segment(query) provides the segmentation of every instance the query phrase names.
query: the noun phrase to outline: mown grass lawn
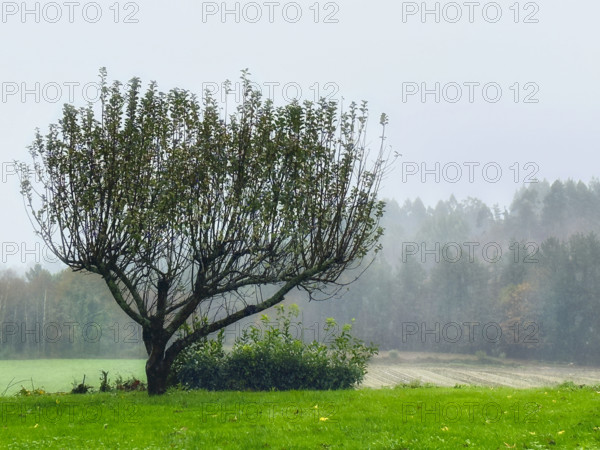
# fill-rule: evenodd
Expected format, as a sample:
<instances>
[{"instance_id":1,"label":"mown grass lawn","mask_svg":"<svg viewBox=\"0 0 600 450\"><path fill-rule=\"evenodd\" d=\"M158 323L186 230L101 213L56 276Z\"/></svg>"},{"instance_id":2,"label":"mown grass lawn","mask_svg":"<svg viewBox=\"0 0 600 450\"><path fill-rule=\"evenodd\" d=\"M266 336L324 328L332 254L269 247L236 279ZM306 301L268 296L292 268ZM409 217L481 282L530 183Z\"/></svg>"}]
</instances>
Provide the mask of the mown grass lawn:
<instances>
[{"instance_id":1,"label":"mown grass lawn","mask_svg":"<svg viewBox=\"0 0 600 450\"><path fill-rule=\"evenodd\" d=\"M80 395L53 395L1 398L0 446L10 448L227 448L316 449L331 448L382 449L405 448L417 449L458 448L502 449L511 448L600 448L600 388L563 386L558 388L519 390L508 388L401 388L376 390L260 392L188 392L174 391L160 397L149 398L146 393L103 393Z\"/></svg>"}]
</instances>

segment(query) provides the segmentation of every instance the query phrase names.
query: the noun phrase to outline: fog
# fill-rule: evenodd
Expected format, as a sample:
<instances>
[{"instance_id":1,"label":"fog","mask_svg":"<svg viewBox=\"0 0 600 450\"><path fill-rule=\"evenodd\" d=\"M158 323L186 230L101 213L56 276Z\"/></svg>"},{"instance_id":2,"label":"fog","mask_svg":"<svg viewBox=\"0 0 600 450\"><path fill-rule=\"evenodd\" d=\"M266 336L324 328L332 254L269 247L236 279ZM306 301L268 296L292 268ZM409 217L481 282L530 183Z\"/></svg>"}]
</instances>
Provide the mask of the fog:
<instances>
[{"instance_id":1,"label":"fog","mask_svg":"<svg viewBox=\"0 0 600 450\"><path fill-rule=\"evenodd\" d=\"M545 361L559 364L600 365L596 345L600 330L600 243L596 235L600 221L600 195L596 156L600 133L600 39L597 23L600 4L587 0L572 2L410 2L376 1L367 3L352 0L341 2L92 2L74 3L4 2L0 5L1 73L0 84L1 158L0 285L1 357L145 356L138 328L117 307L101 281L89 276L68 273L34 234L20 193L15 160L29 162L28 148L38 127L44 134L60 117L64 102L80 107L97 101L98 69L106 66L110 80L140 77L145 85L154 79L162 92L178 86L200 94L208 88L226 108L235 104L241 70L248 68L255 83L277 104L328 97L343 102L368 100L371 113L367 142L378 147L378 118L383 111L389 116L386 145L399 155L381 190L387 202L381 251L363 276L326 302L309 303L297 292L285 301L301 304L306 335L324 339L320 331L327 317L336 317L340 323L356 318L354 329L362 339L376 343L387 358L389 351L479 355L480 359ZM233 81L233 93L226 96L223 81Z\"/></svg>"}]
</instances>

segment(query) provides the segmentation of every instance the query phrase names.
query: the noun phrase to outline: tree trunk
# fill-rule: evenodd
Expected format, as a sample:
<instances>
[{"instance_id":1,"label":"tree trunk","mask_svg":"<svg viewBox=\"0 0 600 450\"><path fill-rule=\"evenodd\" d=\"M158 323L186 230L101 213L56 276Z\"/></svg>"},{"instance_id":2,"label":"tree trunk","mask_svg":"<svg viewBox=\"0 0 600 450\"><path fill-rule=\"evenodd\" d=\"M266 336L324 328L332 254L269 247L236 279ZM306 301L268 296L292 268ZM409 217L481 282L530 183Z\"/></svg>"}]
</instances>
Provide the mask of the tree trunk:
<instances>
[{"instance_id":1,"label":"tree trunk","mask_svg":"<svg viewBox=\"0 0 600 450\"><path fill-rule=\"evenodd\" d=\"M147 387L149 395L160 395L165 393L167 388L167 380L173 360L166 357L166 348L168 340L163 336L162 331L154 323L154 330L150 328L143 330L143 337L146 348L149 355L146 365Z\"/></svg>"},{"instance_id":2,"label":"tree trunk","mask_svg":"<svg viewBox=\"0 0 600 450\"><path fill-rule=\"evenodd\" d=\"M169 362L164 359L164 351L162 357L158 358L151 355L147 361L146 366L147 383L148 395L161 395L165 393L167 388L167 380L171 365Z\"/></svg>"}]
</instances>

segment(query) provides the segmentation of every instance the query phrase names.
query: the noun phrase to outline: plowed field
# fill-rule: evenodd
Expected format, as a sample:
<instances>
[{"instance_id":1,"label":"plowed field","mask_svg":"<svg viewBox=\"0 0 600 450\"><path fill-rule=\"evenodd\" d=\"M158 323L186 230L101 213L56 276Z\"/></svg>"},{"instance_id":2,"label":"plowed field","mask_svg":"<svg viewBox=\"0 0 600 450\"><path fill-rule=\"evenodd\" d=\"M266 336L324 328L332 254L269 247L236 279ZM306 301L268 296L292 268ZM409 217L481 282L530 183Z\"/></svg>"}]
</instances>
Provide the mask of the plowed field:
<instances>
[{"instance_id":1,"label":"plowed field","mask_svg":"<svg viewBox=\"0 0 600 450\"><path fill-rule=\"evenodd\" d=\"M550 386L570 380L576 384L600 385L600 368L571 365L563 365L510 360L492 363L478 363L474 357L464 356L417 353L398 353L397 363L388 358L377 359L371 364L363 382L362 386L376 388L418 381L443 386L451 387L456 385L501 386L520 388Z\"/></svg>"}]
</instances>

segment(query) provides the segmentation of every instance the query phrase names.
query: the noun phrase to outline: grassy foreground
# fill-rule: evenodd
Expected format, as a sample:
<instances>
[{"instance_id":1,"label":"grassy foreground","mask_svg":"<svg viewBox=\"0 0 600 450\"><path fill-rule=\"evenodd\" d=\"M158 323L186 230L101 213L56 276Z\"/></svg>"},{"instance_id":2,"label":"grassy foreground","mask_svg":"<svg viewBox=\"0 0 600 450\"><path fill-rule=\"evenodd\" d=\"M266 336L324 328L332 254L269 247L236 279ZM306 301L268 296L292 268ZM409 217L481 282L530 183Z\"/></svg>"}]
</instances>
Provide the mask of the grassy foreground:
<instances>
[{"instance_id":1,"label":"grassy foreground","mask_svg":"<svg viewBox=\"0 0 600 450\"><path fill-rule=\"evenodd\" d=\"M5 448L247 448L297 449L312 448L401 449L475 448L488 449L525 448L600 448L600 388L564 385L557 388L518 390L507 388L402 388L374 390L259 392L188 392L174 391L160 397L150 398L143 392L75 395L50 395L0 398L0 444Z\"/></svg>"}]
</instances>

